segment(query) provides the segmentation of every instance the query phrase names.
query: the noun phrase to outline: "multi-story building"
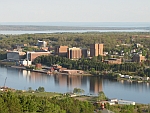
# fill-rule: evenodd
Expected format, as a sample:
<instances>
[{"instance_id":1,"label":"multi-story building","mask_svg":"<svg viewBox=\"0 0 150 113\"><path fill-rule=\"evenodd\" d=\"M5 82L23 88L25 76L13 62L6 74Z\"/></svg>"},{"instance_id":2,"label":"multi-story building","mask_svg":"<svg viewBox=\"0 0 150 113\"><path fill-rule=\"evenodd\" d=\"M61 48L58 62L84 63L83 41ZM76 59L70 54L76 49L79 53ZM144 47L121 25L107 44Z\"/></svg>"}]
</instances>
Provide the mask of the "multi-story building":
<instances>
[{"instance_id":1,"label":"multi-story building","mask_svg":"<svg viewBox=\"0 0 150 113\"><path fill-rule=\"evenodd\" d=\"M88 57L88 52L87 48L81 48L81 50L82 56L80 56L85 58Z\"/></svg>"},{"instance_id":2,"label":"multi-story building","mask_svg":"<svg viewBox=\"0 0 150 113\"><path fill-rule=\"evenodd\" d=\"M103 44L91 44L90 47L90 55L91 57L101 55L103 55Z\"/></svg>"},{"instance_id":3,"label":"multi-story building","mask_svg":"<svg viewBox=\"0 0 150 113\"><path fill-rule=\"evenodd\" d=\"M50 52L27 52L27 60L32 61L39 56L46 55L50 55Z\"/></svg>"},{"instance_id":4,"label":"multi-story building","mask_svg":"<svg viewBox=\"0 0 150 113\"><path fill-rule=\"evenodd\" d=\"M68 46L56 46L54 52L54 54L59 56L66 57L67 57L67 52Z\"/></svg>"},{"instance_id":5,"label":"multi-story building","mask_svg":"<svg viewBox=\"0 0 150 113\"><path fill-rule=\"evenodd\" d=\"M72 59L78 59L82 57L87 57L87 49L85 49L73 47L74 48L68 48L67 53L67 58Z\"/></svg>"},{"instance_id":6,"label":"multi-story building","mask_svg":"<svg viewBox=\"0 0 150 113\"><path fill-rule=\"evenodd\" d=\"M145 61L145 56L143 56L140 54L134 54L133 56L133 60L132 58L133 62L140 62Z\"/></svg>"},{"instance_id":7,"label":"multi-story building","mask_svg":"<svg viewBox=\"0 0 150 113\"><path fill-rule=\"evenodd\" d=\"M8 52L7 53L7 59L10 60L18 61L25 58L26 53L24 52L14 51L10 51Z\"/></svg>"}]
</instances>

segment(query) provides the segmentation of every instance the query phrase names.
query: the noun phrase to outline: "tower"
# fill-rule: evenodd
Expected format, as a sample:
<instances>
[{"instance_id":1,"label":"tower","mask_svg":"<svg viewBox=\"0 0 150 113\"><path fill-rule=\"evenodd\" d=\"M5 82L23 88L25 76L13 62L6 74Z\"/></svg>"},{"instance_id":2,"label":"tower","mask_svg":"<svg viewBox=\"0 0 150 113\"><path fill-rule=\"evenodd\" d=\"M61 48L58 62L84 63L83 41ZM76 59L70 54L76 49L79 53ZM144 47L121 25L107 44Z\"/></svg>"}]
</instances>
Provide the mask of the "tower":
<instances>
[{"instance_id":1,"label":"tower","mask_svg":"<svg viewBox=\"0 0 150 113\"><path fill-rule=\"evenodd\" d=\"M90 55L91 57L101 55L103 55L103 44L91 44L90 47Z\"/></svg>"}]
</instances>

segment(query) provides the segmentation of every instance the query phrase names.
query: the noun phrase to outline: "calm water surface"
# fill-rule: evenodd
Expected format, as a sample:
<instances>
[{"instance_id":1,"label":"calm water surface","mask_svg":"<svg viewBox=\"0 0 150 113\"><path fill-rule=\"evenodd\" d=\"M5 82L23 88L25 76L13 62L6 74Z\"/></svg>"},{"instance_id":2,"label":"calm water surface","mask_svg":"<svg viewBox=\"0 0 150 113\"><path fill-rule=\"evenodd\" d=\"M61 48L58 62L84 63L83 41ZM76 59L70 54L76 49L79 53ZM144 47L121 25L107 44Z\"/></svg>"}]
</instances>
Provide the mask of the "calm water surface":
<instances>
[{"instance_id":1,"label":"calm water surface","mask_svg":"<svg viewBox=\"0 0 150 113\"><path fill-rule=\"evenodd\" d=\"M150 32L150 30L140 29L137 29L133 30L57 30L43 31L0 31L0 34L13 35L27 34L31 34L44 33L79 33L94 32Z\"/></svg>"},{"instance_id":2,"label":"calm water surface","mask_svg":"<svg viewBox=\"0 0 150 113\"><path fill-rule=\"evenodd\" d=\"M8 67L0 67L0 86L3 86L4 84L5 79L7 76L6 86L17 89L28 89L28 87L32 87L32 89L36 90L39 86L43 86L44 87L46 91L53 92L58 92L63 93L73 91L74 88L81 88L85 90L85 94L89 95L90 94L94 94L94 95L98 94L99 91L103 91L107 97L111 98L115 98L129 100L134 101L140 103L150 103L150 90L149 83L132 83L125 81L119 82L106 79L102 79L98 77L84 76L77 76L57 75L49 75L22 70L12 68Z\"/></svg>"}]
</instances>

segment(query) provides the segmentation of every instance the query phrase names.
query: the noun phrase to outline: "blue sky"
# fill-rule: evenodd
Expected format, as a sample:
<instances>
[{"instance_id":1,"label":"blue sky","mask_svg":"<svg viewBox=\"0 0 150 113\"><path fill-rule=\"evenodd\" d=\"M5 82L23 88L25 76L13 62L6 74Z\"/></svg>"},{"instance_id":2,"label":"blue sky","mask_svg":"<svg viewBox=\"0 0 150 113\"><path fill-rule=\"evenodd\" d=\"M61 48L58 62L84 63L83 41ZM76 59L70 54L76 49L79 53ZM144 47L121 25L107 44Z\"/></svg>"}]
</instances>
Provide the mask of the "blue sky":
<instances>
[{"instance_id":1,"label":"blue sky","mask_svg":"<svg viewBox=\"0 0 150 113\"><path fill-rule=\"evenodd\" d=\"M150 0L0 0L0 22L150 22Z\"/></svg>"}]
</instances>

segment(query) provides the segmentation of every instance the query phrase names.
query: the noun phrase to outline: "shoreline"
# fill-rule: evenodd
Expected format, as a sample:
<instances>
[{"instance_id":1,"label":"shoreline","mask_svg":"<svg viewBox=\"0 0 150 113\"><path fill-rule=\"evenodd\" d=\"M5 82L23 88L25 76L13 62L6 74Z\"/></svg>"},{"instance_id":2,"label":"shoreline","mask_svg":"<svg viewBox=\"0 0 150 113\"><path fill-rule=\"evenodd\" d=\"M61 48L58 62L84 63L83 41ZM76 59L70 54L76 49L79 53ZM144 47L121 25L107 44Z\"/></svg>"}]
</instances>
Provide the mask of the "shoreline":
<instances>
[{"instance_id":1,"label":"shoreline","mask_svg":"<svg viewBox=\"0 0 150 113\"><path fill-rule=\"evenodd\" d=\"M65 75L80 76L89 76L96 77L100 77L112 80L122 81L126 81L132 83L132 82L137 83L150 83L150 80L145 81L147 80L135 80L124 78L110 78L104 75L93 75L89 73L85 74L70 74L58 72L54 72L48 73L48 71L40 70L36 70L26 69L25 67L15 66L7 66L9 67L19 69L25 70L33 72L41 73L49 75L53 74L54 75L60 75L58 74Z\"/></svg>"},{"instance_id":2,"label":"shoreline","mask_svg":"<svg viewBox=\"0 0 150 113\"><path fill-rule=\"evenodd\" d=\"M88 74L70 74L58 72L54 73L56 72L53 72L49 73L48 71L40 70L36 70L26 69L25 67L15 66L10 66L8 67L19 69L26 70L30 70L28 71L34 72L46 74L48 75L53 74L55 75L56 74L68 75L81 76L93 76L93 75L89 73L90 74L86 73Z\"/></svg>"}]
</instances>

